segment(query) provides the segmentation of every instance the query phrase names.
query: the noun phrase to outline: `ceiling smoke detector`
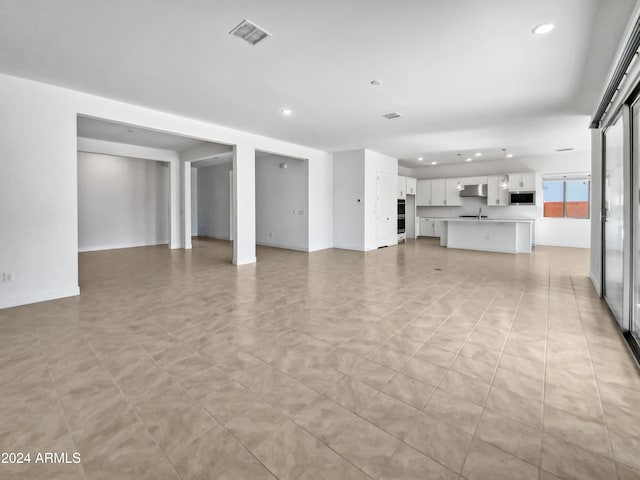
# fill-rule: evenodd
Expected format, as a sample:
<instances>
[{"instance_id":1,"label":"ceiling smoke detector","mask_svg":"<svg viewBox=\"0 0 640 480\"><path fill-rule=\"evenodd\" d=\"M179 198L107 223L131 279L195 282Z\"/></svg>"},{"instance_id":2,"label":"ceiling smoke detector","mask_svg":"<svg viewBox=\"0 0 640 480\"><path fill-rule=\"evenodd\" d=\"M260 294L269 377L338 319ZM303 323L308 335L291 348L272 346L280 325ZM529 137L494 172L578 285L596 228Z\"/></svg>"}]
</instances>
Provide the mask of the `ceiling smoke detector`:
<instances>
[{"instance_id":1,"label":"ceiling smoke detector","mask_svg":"<svg viewBox=\"0 0 640 480\"><path fill-rule=\"evenodd\" d=\"M245 19L228 33L240 38L252 45L256 45L267 38L271 36L271 34L261 27L260 27L249 20Z\"/></svg>"},{"instance_id":2,"label":"ceiling smoke detector","mask_svg":"<svg viewBox=\"0 0 640 480\"><path fill-rule=\"evenodd\" d=\"M382 115L383 117L392 120L390 119L394 119L402 117L402 114L401 114L397 112L392 112L390 113L389 113Z\"/></svg>"}]
</instances>

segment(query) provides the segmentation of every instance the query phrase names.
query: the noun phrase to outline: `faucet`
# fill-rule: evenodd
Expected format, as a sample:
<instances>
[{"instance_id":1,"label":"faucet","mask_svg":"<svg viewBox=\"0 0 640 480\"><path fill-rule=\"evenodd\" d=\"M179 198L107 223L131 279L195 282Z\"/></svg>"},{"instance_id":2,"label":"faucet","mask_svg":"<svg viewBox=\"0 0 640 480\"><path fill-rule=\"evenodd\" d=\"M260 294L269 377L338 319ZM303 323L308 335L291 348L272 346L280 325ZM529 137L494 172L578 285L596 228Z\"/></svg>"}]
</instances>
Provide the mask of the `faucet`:
<instances>
[{"instance_id":1,"label":"faucet","mask_svg":"<svg viewBox=\"0 0 640 480\"><path fill-rule=\"evenodd\" d=\"M478 219L481 220L482 218L482 207L480 207L479 210L478 215Z\"/></svg>"}]
</instances>

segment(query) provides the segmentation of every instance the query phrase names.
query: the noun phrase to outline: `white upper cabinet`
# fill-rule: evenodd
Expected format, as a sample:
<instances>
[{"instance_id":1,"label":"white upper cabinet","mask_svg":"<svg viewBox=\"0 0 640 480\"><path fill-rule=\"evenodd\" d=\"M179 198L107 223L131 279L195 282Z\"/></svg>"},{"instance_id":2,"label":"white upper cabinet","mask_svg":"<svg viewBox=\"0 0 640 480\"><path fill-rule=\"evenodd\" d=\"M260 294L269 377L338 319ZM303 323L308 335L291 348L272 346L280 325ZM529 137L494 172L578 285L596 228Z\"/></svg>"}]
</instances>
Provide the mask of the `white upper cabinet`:
<instances>
[{"instance_id":1,"label":"white upper cabinet","mask_svg":"<svg viewBox=\"0 0 640 480\"><path fill-rule=\"evenodd\" d=\"M453 178L449 179L446 179L445 184L446 193L445 198L445 205L450 206L462 206L462 198L460 195L460 190L458 189L458 185L461 184L461 180L457 178Z\"/></svg>"},{"instance_id":2,"label":"white upper cabinet","mask_svg":"<svg viewBox=\"0 0 640 480\"><path fill-rule=\"evenodd\" d=\"M417 189L417 182L416 178L406 177L406 193L410 195L416 195Z\"/></svg>"},{"instance_id":3,"label":"white upper cabinet","mask_svg":"<svg viewBox=\"0 0 640 480\"><path fill-rule=\"evenodd\" d=\"M432 206L432 180L418 180L416 190L416 206Z\"/></svg>"},{"instance_id":4,"label":"white upper cabinet","mask_svg":"<svg viewBox=\"0 0 640 480\"><path fill-rule=\"evenodd\" d=\"M488 179L487 206L508 206L509 202L509 193L507 189L503 189L502 185L506 180L506 176L489 176Z\"/></svg>"},{"instance_id":5,"label":"white upper cabinet","mask_svg":"<svg viewBox=\"0 0 640 480\"><path fill-rule=\"evenodd\" d=\"M443 206L447 205L446 192L446 179L435 179L431 181L432 187L432 194L431 205L436 206Z\"/></svg>"},{"instance_id":6,"label":"white upper cabinet","mask_svg":"<svg viewBox=\"0 0 640 480\"><path fill-rule=\"evenodd\" d=\"M407 178L403 176L398 176L398 187L397 198L402 199L406 198L407 186Z\"/></svg>"},{"instance_id":7,"label":"white upper cabinet","mask_svg":"<svg viewBox=\"0 0 640 480\"><path fill-rule=\"evenodd\" d=\"M536 173L517 173L515 174L508 174L508 191L536 191Z\"/></svg>"},{"instance_id":8,"label":"white upper cabinet","mask_svg":"<svg viewBox=\"0 0 640 480\"><path fill-rule=\"evenodd\" d=\"M535 192L537 185L537 175L533 173L517 173L519 174L500 175L438 179L418 180L415 188L416 196L416 206L462 206L465 198L460 196L459 184L466 185L487 184L487 206L509 206L509 192L515 191L526 192ZM412 189L411 182L416 180L404 176L406 180L403 185L405 194L411 194ZM505 183L508 188L502 188Z\"/></svg>"}]
</instances>

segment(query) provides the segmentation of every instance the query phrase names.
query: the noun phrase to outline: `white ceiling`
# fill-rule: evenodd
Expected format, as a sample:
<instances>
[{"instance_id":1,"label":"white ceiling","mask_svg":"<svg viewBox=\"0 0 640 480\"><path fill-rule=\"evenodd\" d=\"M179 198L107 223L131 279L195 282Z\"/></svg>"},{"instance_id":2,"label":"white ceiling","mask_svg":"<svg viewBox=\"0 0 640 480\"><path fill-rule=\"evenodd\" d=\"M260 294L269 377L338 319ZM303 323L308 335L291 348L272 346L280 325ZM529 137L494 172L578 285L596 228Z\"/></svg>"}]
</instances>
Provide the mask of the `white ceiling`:
<instances>
[{"instance_id":1,"label":"white ceiling","mask_svg":"<svg viewBox=\"0 0 640 480\"><path fill-rule=\"evenodd\" d=\"M198 145L203 145L209 143L204 141L182 136L147 129L103 120L85 117L78 117L77 124L77 132L79 137L95 139L161 149L177 151L179 152Z\"/></svg>"},{"instance_id":2,"label":"white ceiling","mask_svg":"<svg viewBox=\"0 0 640 480\"><path fill-rule=\"evenodd\" d=\"M168 111L330 151L365 147L409 161L404 165L416 165L418 155L444 163L456 161L456 153L483 151L483 158L498 158L503 147L517 155L542 155L564 147L588 150L588 118L602 89L617 46L636 0L405 0L396 3L385 0L229 0L180 2L173 0L112 0L108 1L60 0L53 2L0 0L0 71ZM255 48L227 32L246 17L274 34ZM530 29L549 20L557 27L548 37L533 37ZM380 115L396 110L404 117L388 121ZM288 119L279 114L281 108L290 107L295 113ZM378 88L368 85L373 78L384 81Z\"/></svg>"},{"instance_id":3,"label":"white ceiling","mask_svg":"<svg viewBox=\"0 0 640 480\"><path fill-rule=\"evenodd\" d=\"M200 168L204 168L223 164L232 163L233 159L233 152L225 152L206 159L197 161L191 162L191 167L196 169Z\"/></svg>"}]
</instances>

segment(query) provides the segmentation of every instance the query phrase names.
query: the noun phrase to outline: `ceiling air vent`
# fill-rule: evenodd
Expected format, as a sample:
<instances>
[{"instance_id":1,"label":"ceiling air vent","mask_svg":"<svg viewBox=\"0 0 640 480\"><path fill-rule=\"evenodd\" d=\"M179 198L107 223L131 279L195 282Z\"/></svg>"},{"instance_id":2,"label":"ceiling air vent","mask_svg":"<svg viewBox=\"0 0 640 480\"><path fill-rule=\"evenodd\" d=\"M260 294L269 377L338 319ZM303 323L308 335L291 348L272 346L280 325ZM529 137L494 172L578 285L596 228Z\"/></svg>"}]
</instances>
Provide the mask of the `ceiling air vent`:
<instances>
[{"instance_id":1,"label":"ceiling air vent","mask_svg":"<svg viewBox=\"0 0 640 480\"><path fill-rule=\"evenodd\" d=\"M382 115L385 118L390 119L394 119L402 117L402 116L400 113L396 112L393 112L389 113Z\"/></svg>"},{"instance_id":2,"label":"ceiling air vent","mask_svg":"<svg viewBox=\"0 0 640 480\"><path fill-rule=\"evenodd\" d=\"M256 45L271 35L271 34L262 28L250 21L245 19L228 33L238 37L253 45Z\"/></svg>"},{"instance_id":3,"label":"ceiling air vent","mask_svg":"<svg viewBox=\"0 0 640 480\"><path fill-rule=\"evenodd\" d=\"M569 148L564 148L556 149L556 152L565 152L572 151L575 149L571 147Z\"/></svg>"}]
</instances>

